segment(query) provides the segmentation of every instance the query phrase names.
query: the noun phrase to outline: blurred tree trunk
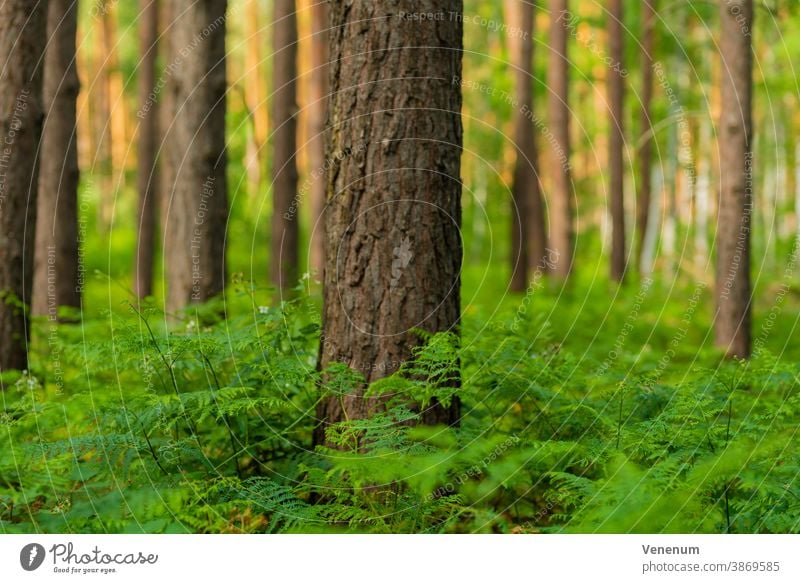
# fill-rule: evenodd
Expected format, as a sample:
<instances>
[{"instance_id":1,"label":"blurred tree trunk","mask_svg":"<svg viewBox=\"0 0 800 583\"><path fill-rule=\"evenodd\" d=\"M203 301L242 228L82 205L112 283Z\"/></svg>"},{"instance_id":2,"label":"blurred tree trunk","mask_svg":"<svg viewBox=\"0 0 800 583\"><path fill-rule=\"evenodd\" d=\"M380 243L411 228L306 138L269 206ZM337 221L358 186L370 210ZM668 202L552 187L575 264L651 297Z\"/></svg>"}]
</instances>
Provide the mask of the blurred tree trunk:
<instances>
[{"instance_id":1,"label":"blurred tree trunk","mask_svg":"<svg viewBox=\"0 0 800 583\"><path fill-rule=\"evenodd\" d=\"M322 369L335 362L345 363L371 382L394 373L420 340L412 329L457 332L460 311L461 221L461 196L460 161L462 146L461 106L462 0L379 1L331 4L331 95L326 155L332 164L328 177L327 235L322 336L319 362ZM315 432L315 443L324 443L326 426L339 420L365 418L382 407L379 398L366 398L362 386L347 394L330 396L317 407L320 424ZM456 423L459 402L454 398L447 407L435 402L421 414L424 423ZM398 22L398 10L450 13L458 16L421 24ZM369 52L380 57L364 59Z\"/></svg>"},{"instance_id":2,"label":"blurred tree trunk","mask_svg":"<svg viewBox=\"0 0 800 583\"><path fill-rule=\"evenodd\" d=\"M550 150L549 168L552 173L552 183L550 225L550 246L553 263L553 273L560 278L566 278L571 271L573 260L574 230L573 223L573 188L570 164L570 137L569 133L570 118L568 82L568 71L570 64L567 52L570 23L572 16L568 9L568 0L550 0L550 27L548 71L548 113L554 142Z\"/></svg>"},{"instance_id":3,"label":"blurred tree trunk","mask_svg":"<svg viewBox=\"0 0 800 583\"><path fill-rule=\"evenodd\" d=\"M750 229L752 221L752 63L751 38L754 14L752 0L720 0L721 36L720 49L723 62L722 87L722 107L718 130L720 154L721 179L717 234L717 251L715 340L717 345L732 357L745 358L750 355Z\"/></svg>"},{"instance_id":4,"label":"blurred tree trunk","mask_svg":"<svg viewBox=\"0 0 800 583\"><path fill-rule=\"evenodd\" d=\"M538 156L534 134L533 93L533 41L535 18L535 8L533 3L513 1L506 2L510 24L522 33L510 36L515 82L515 106L513 114L514 120L515 144L517 152L512 185L511 291L522 292L527 288L529 268L535 271L544 269L546 237L538 171Z\"/></svg>"},{"instance_id":5,"label":"blurred tree trunk","mask_svg":"<svg viewBox=\"0 0 800 583\"><path fill-rule=\"evenodd\" d=\"M174 23L171 37L173 58L178 65L173 68L172 83L174 94L174 127L170 134L174 176L173 198L168 219L170 246L164 251L167 261L168 309L173 311L195 301L205 301L223 291L226 278L225 267L225 237L228 213L226 172L227 158L225 146L226 75L225 30L227 0L176 0L173 7Z\"/></svg>"},{"instance_id":6,"label":"blurred tree trunk","mask_svg":"<svg viewBox=\"0 0 800 583\"><path fill-rule=\"evenodd\" d=\"M297 160L297 115L298 111L296 98L297 58L297 24L294 0L274 0L273 35L274 46L273 61L273 142L272 175L273 209L271 227L271 281L282 293L291 289L297 283L299 249L297 185L298 181Z\"/></svg>"},{"instance_id":7,"label":"blurred tree trunk","mask_svg":"<svg viewBox=\"0 0 800 583\"><path fill-rule=\"evenodd\" d=\"M174 14L172 1L160 2L159 29L160 38L159 51L164 67L159 69L156 97L158 101L158 126L160 142L158 153L159 194L156 198L158 202L158 215L161 229L163 254L174 242L168 227L168 217L173 205L174 170L176 166L174 150L171 146L173 131L175 92L173 71L171 67L175 60L171 38L174 33Z\"/></svg>"},{"instance_id":8,"label":"blurred tree trunk","mask_svg":"<svg viewBox=\"0 0 800 583\"><path fill-rule=\"evenodd\" d=\"M263 87L265 80L262 72L264 61L262 56L264 36L262 17L259 7L259 0L247 0L244 11L246 44L244 81L245 85L245 99L251 123L248 128L246 151L246 165L248 181L248 196L255 201L260 196L263 177L263 162L266 152L264 148L268 138L269 129L266 102L266 92Z\"/></svg>"},{"instance_id":9,"label":"blurred tree trunk","mask_svg":"<svg viewBox=\"0 0 800 583\"><path fill-rule=\"evenodd\" d=\"M623 282L626 269L626 248L624 194L624 160L623 151L625 146L624 125L624 91L625 87L624 70L624 29L623 22L624 16L622 0L609 0L607 17L608 37L610 56L613 62L608 71L608 95L610 111L609 129L610 133L609 146L609 173L610 177L609 194L611 221L612 225L611 266L610 274L612 279L618 282Z\"/></svg>"},{"instance_id":10,"label":"blurred tree trunk","mask_svg":"<svg viewBox=\"0 0 800 583\"><path fill-rule=\"evenodd\" d=\"M159 146L158 101L150 99L156 84L156 62L158 49L159 19L159 2L155 0L140 0L141 14L139 24L139 38L140 60L138 71L139 106L138 165L137 171L138 201L137 242L134 271L134 291L139 299L153 294L153 277L156 230L156 219L158 175L156 164L157 151Z\"/></svg>"},{"instance_id":11,"label":"blurred tree trunk","mask_svg":"<svg viewBox=\"0 0 800 583\"><path fill-rule=\"evenodd\" d=\"M642 19L644 30L642 58L641 123L641 131L644 138L639 151L639 190L636 208L637 250L637 266L640 271L644 271L643 267L645 240L647 236L648 220L651 205L652 191L652 148L654 137L650 133L652 129L651 108L653 95L654 59L656 28L656 20L657 0L643 0L642 5Z\"/></svg>"},{"instance_id":12,"label":"blurred tree trunk","mask_svg":"<svg viewBox=\"0 0 800 583\"><path fill-rule=\"evenodd\" d=\"M56 319L58 306L80 307L81 295L78 283L78 195L79 175L76 127L76 108L79 86L76 64L76 43L78 12L77 3L73 0L50 0L47 15L47 33L48 45L45 52L42 99L45 115L40 153L40 167L39 180L32 313Z\"/></svg>"},{"instance_id":13,"label":"blurred tree trunk","mask_svg":"<svg viewBox=\"0 0 800 583\"><path fill-rule=\"evenodd\" d=\"M326 182L324 169L325 163L325 131L328 97L328 3L312 0L311 15L312 30L311 47L311 88L309 112L309 158L311 170L309 178L312 213L310 261L312 270L322 279L325 253L324 248L325 237L324 218Z\"/></svg>"},{"instance_id":14,"label":"blurred tree trunk","mask_svg":"<svg viewBox=\"0 0 800 583\"><path fill-rule=\"evenodd\" d=\"M27 349L29 330L27 307L31 301L34 267L34 251L38 186L38 150L42 132L44 111L42 100L43 61L47 36L47 3L24 0L6 0L0 4L0 62L4 63L0 71L0 122L2 126L3 149L0 153L0 373L12 369L28 369Z\"/></svg>"}]
</instances>

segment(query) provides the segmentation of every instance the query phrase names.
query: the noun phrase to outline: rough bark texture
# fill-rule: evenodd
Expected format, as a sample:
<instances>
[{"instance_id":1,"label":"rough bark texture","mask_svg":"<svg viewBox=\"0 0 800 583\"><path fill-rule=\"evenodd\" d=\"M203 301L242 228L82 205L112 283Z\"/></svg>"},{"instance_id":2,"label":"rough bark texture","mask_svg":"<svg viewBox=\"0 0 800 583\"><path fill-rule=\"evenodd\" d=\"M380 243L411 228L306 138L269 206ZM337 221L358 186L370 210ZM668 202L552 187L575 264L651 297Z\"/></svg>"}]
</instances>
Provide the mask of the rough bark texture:
<instances>
[{"instance_id":1,"label":"rough bark texture","mask_svg":"<svg viewBox=\"0 0 800 583\"><path fill-rule=\"evenodd\" d=\"M656 28L656 12L657 0L643 0L642 4L644 32L642 54L641 124L642 135L646 136L641 144L638 157L639 173L639 185L636 209L637 251L637 267L643 272L643 259L652 192L652 181L651 174L653 137L649 135L652 129L651 106L653 95L653 71Z\"/></svg>"},{"instance_id":2,"label":"rough bark texture","mask_svg":"<svg viewBox=\"0 0 800 583\"><path fill-rule=\"evenodd\" d=\"M608 71L608 95L610 112L609 129L610 133L609 142L609 197L612 228L612 239L610 275L613 280L622 282L626 269L624 191L624 170L623 151L625 143L624 130L624 44L623 5L622 0L609 0L607 18L610 56L613 62Z\"/></svg>"},{"instance_id":3,"label":"rough bark texture","mask_svg":"<svg viewBox=\"0 0 800 583\"><path fill-rule=\"evenodd\" d=\"M159 123L157 101L150 98L156 83L155 67L158 48L159 16L159 3L155 0L140 0L141 14L139 34L140 52L141 57L138 72L139 105L140 103L139 117L137 185L138 189L138 232L134 271L134 291L139 299L152 294L156 224L156 198L158 179L156 164L156 157L159 141Z\"/></svg>"},{"instance_id":4,"label":"rough bark texture","mask_svg":"<svg viewBox=\"0 0 800 583\"><path fill-rule=\"evenodd\" d=\"M0 80L0 122L2 129L2 147L0 151L0 372L27 368L28 319L25 307L18 303L30 304L33 280L38 178L38 153L43 123L42 91L47 9L47 2L31 2L27 0L7 0L0 3Z\"/></svg>"},{"instance_id":5,"label":"rough bark texture","mask_svg":"<svg viewBox=\"0 0 800 583\"><path fill-rule=\"evenodd\" d=\"M274 0L273 29L274 52L273 57L272 120L274 125L273 136L272 178L273 210L271 226L271 282L282 292L296 286L298 269L298 222L299 203L297 196L298 175L296 157L297 109L296 96L297 56L297 27L294 0Z\"/></svg>"},{"instance_id":6,"label":"rough bark texture","mask_svg":"<svg viewBox=\"0 0 800 583\"><path fill-rule=\"evenodd\" d=\"M549 168L552 173L551 179L550 248L554 275L563 278L568 276L572 268L574 239L573 226L573 188L571 170L569 163L570 149L569 123L570 117L568 98L568 69L570 65L567 52L568 37L571 15L568 10L568 0L550 0L550 49L548 65L548 85L549 89L548 112L554 144L550 147L550 157Z\"/></svg>"},{"instance_id":7,"label":"rough bark texture","mask_svg":"<svg viewBox=\"0 0 800 583\"><path fill-rule=\"evenodd\" d=\"M517 154L513 177L512 192L511 290L517 292L525 291L528 281L528 269L543 270L545 265L546 234L544 224L543 206L539 184L537 152L534 133L533 112L533 44L535 9L533 3L512 0L508 4L512 24L525 34L512 35L509 40L512 44L512 54L515 78L515 94L514 125Z\"/></svg>"},{"instance_id":8,"label":"rough bark texture","mask_svg":"<svg viewBox=\"0 0 800 583\"><path fill-rule=\"evenodd\" d=\"M362 373L369 382L393 373L411 354L412 348L419 340L410 330L457 331L460 307L460 268L463 251L460 236L461 205L460 159L462 140L461 111L462 1L381 0L372 2L340 2L331 5L331 95L326 156L333 163L327 178L327 233L322 340L320 348L320 367L339 361ZM318 410L321 423L314 437L319 444L329 423L368 416L381 405L359 391L323 401ZM453 423L458 417L458 402L454 399L449 409L435 403L421 415L426 423ZM443 12L446 18L424 22L405 20L402 13Z\"/></svg>"},{"instance_id":9,"label":"rough bark texture","mask_svg":"<svg viewBox=\"0 0 800 583\"><path fill-rule=\"evenodd\" d=\"M321 279L324 270L325 250L325 238L324 217L326 184L325 175L325 139L324 132L327 113L328 87L328 2L315 2L311 8L312 37L311 42L311 82L309 116L309 159L311 170L309 178L312 213L312 225L310 259L310 267Z\"/></svg>"},{"instance_id":10,"label":"rough bark texture","mask_svg":"<svg viewBox=\"0 0 800 583\"><path fill-rule=\"evenodd\" d=\"M750 275L750 227L752 219L752 160L751 155L752 133L752 60L751 40L753 17L753 0L720 0L722 75L721 97L722 101L719 135L720 161L720 193L717 238L717 310L715 322L715 336L717 345L725 350L729 356L744 358L750 356L750 302L751 298Z\"/></svg>"},{"instance_id":11,"label":"rough bark texture","mask_svg":"<svg viewBox=\"0 0 800 583\"><path fill-rule=\"evenodd\" d=\"M56 318L58 306L80 307L81 292L78 283L78 217L77 205L79 177L76 126L76 104L79 91L79 83L76 66L77 3L72 0L50 0L47 17L47 45L45 55L43 78L43 101L45 116L40 153L40 173L39 178L32 313Z\"/></svg>"},{"instance_id":12,"label":"rough bark texture","mask_svg":"<svg viewBox=\"0 0 800 583\"><path fill-rule=\"evenodd\" d=\"M170 245L165 251L167 261L168 309L176 310L193 301L205 301L221 292L225 282L225 234L228 212L227 200L225 134L226 89L225 20L226 0L176 0L174 4L173 55L179 64L174 69L172 81L175 115L169 143L176 166L168 222Z\"/></svg>"}]
</instances>

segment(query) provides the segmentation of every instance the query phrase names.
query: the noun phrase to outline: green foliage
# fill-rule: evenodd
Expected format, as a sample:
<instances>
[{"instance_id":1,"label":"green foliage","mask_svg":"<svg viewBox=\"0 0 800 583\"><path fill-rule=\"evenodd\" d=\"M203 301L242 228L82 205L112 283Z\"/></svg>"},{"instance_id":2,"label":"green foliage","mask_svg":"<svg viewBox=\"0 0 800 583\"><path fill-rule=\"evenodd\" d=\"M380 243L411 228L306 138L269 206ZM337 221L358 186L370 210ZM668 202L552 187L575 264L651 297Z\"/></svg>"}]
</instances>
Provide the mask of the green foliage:
<instances>
[{"instance_id":1,"label":"green foliage","mask_svg":"<svg viewBox=\"0 0 800 583\"><path fill-rule=\"evenodd\" d=\"M386 406L371 418L341 422L328 429L329 447L311 447L318 401L363 389L363 376L339 362L322 372L315 370L319 333L317 299L304 295L274 307L260 307L252 290L238 284L231 292L225 321L217 304L195 307L176 322L148 303L136 308L127 303L105 317L84 320L80 326L41 324L35 335L38 357L30 372L4 375L0 421L0 528L5 532L800 532L800 471L796 427L800 412L800 367L787 357L775 358L766 342L750 362L725 362L715 350L672 342L686 316L686 302L651 301L671 293L654 284L645 297L633 287L615 299L617 310L603 315L602 338L595 334L603 303L590 298L578 312L575 301L544 289L497 306L492 317L468 309L459 339L454 334L424 335L412 361L365 390ZM445 404L458 396L464 417L457 427L420 427L418 411L435 400ZM702 309L694 316L693 333L700 339L708 329ZM648 305L666 305L658 317L670 327L658 326ZM572 335L559 323L574 321Z\"/></svg>"}]
</instances>

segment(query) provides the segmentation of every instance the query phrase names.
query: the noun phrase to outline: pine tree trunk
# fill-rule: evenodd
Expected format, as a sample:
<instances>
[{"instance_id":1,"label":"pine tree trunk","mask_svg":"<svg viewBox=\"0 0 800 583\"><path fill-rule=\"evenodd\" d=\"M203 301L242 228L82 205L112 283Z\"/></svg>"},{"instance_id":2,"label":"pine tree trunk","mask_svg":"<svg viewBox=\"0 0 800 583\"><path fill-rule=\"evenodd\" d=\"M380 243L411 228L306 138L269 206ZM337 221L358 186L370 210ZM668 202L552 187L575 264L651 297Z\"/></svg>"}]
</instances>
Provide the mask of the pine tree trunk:
<instances>
[{"instance_id":1,"label":"pine tree trunk","mask_svg":"<svg viewBox=\"0 0 800 583\"><path fill-rule=\"evenodd\" d=\"M515 100L514 119L515 143L517 151L512 187L511 291L524 292L528 283L528 270L543 270L546 244L542 199L539 184L537 152L533 124L533 40L535 16L535 8L533 3L513 1L507 2L513 26L522 33L511 36L513 67L515 78Z\"/></svg>"},{"instance_id":2,"label":"pine tree trunk","mask_svg":"<svg viewBox=\"0 0 800 583\"><path fill-rule=\"evenodd\" d=\"M608 39L611 58L613 62L608 71L608 93L610 112L609 129L610 133L609 146L609 173L610 177L609 194L612 229L611 256L611 278L619 283L623 281L626 268L624 189L624 166L623 151L625 143L624 130L624 42L623 9L622 0L609 0L608 9Z\"/></svg>"},{"instance_id":3,"label":"pine tree trunk","mask_svg":"<svg viewBox=\"0 0 800 583\"><path fill-rule=\"evenodd\" d=\"M641 126L641 131L645 138L642 143L639 152L639 189L636 209L637 247L637 267L643 272L644 251L651 205L652 191L652 150L653 138L650 134L652 129L651 108L653 95L654 57L656 30L656 12L657 0L644 0L642 4L644 33L642 55Z\"/></svg>"},{"instance_id":4,"label":"pine tree trunk","mask_svg":"<svg viewBox=\"0 0 800 583\"><path fill-rule=\"evenodd\" d=\"M753 0L720 0L721 33L721 54L723 62L722 85L722 111L718 129L721 177L720 200L717 233L717 276L715 332L716 344L732 357L747 358L750 354L750 230L753 206L752 201L752 63L751 40L753 17Z\"/></svg>"},{"instance_id":5,"label":"pine tree trunk","mask_svg":"<svg viewBox=\"0 0 800 583\"><path fill-rule=\"evenodd\" d=\"M225 20L226 0L176 0L174 4L173 47L172 52L178 66L174 67L172 83L174 92L174 126L170 136L175 176L168 221L169 239L172 243L165 251L167 262L168 310L176 310L191 302L208 300L222 291L225 281L225 234L228 212L227 199L225 133L226 87Z\"/></svg>"},{"instance_id":6,"label":"pine tree trunk","mask_svg":"<svg viewBox=\"0 0 800 583\"><path fill-rule=\"evenodd\" d=\"M552 173L552 183L550 225L550 256L553 261L553 273L560 278L566 278L571 271L573 260L574 230L573 223L573 188L570 164L570 142L569 129L570 113L568 95L568 69L570 65L567 52L568 32L572 16L568 9L568 0L550 0L550 49L548 65L548 112L554 142L549 151L550 155L549 168Z\"/></svg>"},{"instance_id":7,"label":"pine tree trunk","mask_svg":"<svg viewBox=\"0 0 800 583\"><path fill-rule=\"evenodd\" d=\"M295 286L297 281L299 253L297 182L298 176L296 154L297 113L296 90L297 64L297 26L294 0L274 0L273 33L274 46L273 61L273 107L272 120L274 125L273 136L272 176L273 210L271 226L271 283L283 293Z\"/></svg>"},{"instance_id":8,"label":"pine tree trunk","mask_svg":"<svg viewBox=\"0 0 800 583\"><path fill-rule=\"evenodd\" d=\"M40 162L32 313L56 319L58 306L80 307L81 294L78 282L78 194L79 176L76 128L76 108L79 86L76 65L77 4L72 0L50 0L47 17L47 37L49 41L45 54L42 96L45 114L40 154Z\"/></svg>"},{"instance_id":9,"label":"pine tree trunk","mask_svg":"<svg viewBox=\"0 0 800 583\"><path fill-rule=\"evenodd\" d=\"M395 372L419 341L412 329L457 332L460 311L461 219L460 159L462 143L461 108L462 0L373 1L331 4L331 95L326 155L332 164L328 177L327 235L322 338L320 349L321 369L334 362L344 362L371 382ZM320 425L314 435L317 443L324 442L324 428L332 422L367 417L381 406L377 400L365 398L362 388L346 395L327 398L318 408ZM459 406L455 398L448 409L436 403L421 414L424 423L455 423ZM404 20L403 13L442 13L443 18L422 23Z\"/></svg>"},{"instance_id":10,"label":"pine tree trunk","mask_svg":"<svg viewBox=\"0 0 800 583\"><path fill-rule=\"evenodd\" d=\"M139 35L141 59L138 70L139 105L138 166L137 182L139 199L137 228L138 232L134 271L134 291L139 299L153 294L153 273L155 253L157 193L158 179L156 164L156 158L159 145L159 123L157 100L150 100L156 84L156 61L158 48L159 20L159 4L157 0L140 0L141 14Z\"/></svg>"},{"instance_id":11,"label":"pine tree trunk","mask_svg":"<svg viewBox=\"0 0 800 583\"><path fill-rule=\"evenodd\" d=\"M309 178L312 213L310 262L312 270L322 279L325 255L324 246L325 239L324 218L326 181L325 176L325 129L327 112L328 76L328 4L324 2L314 2L311 8L312 36L311 43L311 85L309 115L309 159L311 170Z\"/></svg>"},{"instance_id":12,"label":"pine tree trunk","mask_svg":"<svg viewBox=\"0 0 800 583\"><path fill-rule=\"evenodd\" d=\"M34 250L38 186L38 150L42 132L44 112L42 96L43 72L43 60L47 38L47 3L24 0L6 0L0 4L0 88L0 119L3 145L0 151L0 373L11 369L26 370L29 323L26 310L31 301L34 267Z\"/></svg>"}]
</instances>

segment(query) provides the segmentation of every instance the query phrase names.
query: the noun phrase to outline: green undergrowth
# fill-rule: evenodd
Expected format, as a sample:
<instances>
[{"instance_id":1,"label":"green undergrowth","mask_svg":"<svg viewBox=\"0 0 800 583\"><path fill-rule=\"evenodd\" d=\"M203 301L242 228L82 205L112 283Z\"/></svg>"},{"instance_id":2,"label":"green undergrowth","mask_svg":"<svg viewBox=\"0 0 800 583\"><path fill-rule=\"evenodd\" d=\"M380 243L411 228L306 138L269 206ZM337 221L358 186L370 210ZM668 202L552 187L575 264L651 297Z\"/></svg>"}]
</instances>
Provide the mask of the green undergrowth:
<instances>
[{"instance_id":1,"label":"green undergrowth","mask_svg":"<svg viewBox=\"0 0 800 583\"><path fill-rule=\"evenodd\" d=\"M546 286L491 306L465 300L461 339L445 334L424 337L413 363L367 389L387 400L386 410L370 419L347 421L328 430L329 447L311 447L316 403L330 395L351 392L362 382L358 374L339 363L320 374L316 369L319 329L318 298L305 296L272 307L260 306L251 291L238 284L222 302L199 306L176 321L149 304L124 304L76 324L37 323L31 372L4 375L0 421L0 532L271 532L489 532L512 533L585 532L800 532L800 492L797 429L800 418L800 370L790 341L798 307L791 293L766 334L762 334L768 305L756 319L757 352L750 362L725 361L709 344L709 291L700 286L678 291L657 282L643 282L610 294L597 286L585 294ZM462 419L457 427L419 427L413 402L427 406L434 400L461 399ZM461 377L461 388L453 390L452 378Z\"/></svg>"}]
</instances>

